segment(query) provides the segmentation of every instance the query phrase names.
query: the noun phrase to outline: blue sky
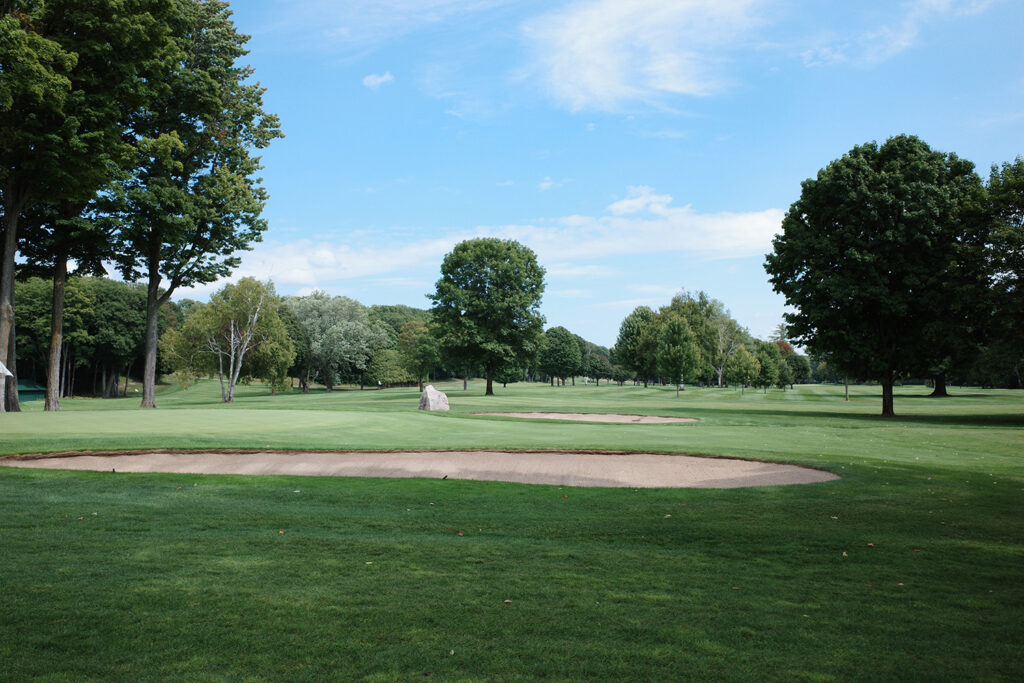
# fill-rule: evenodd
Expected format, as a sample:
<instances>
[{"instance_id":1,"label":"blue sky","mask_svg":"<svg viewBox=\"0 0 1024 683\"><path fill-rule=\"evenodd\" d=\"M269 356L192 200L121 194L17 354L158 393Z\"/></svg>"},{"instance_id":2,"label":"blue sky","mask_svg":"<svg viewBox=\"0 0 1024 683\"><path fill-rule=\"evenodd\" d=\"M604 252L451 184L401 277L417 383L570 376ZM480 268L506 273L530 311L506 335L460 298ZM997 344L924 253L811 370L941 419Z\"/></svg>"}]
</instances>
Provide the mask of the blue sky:
<instances>
[{"instance_id":1,"label":"blue sky","mask_svg":"<svg viewBox=\"0 0 1024 683\"><path fill-rule=\"evenodd\" d=\"M235 0L236 26L252 36L247 60L266 89L265 109L280 115L285 135L263 154L269 230L235 275L272 279L280 293L305 294L316 288L371 304L403 304L427 308L442 258L460 240L483 235L517 239L533 249L548 273L542 309L550 326L561 325L597 344L613 345L621 320L638 305L664 306L676 292L703 290L721 301L754 336L766 337L781 320L785 302L769 286L761 264L787 207L799 196L801 182L857 144L905 133L918 135L933 147L972 160L984 176L990 165L1024 154L1024 3L1017 0L930 0L835 2L812 0L524 0ZM205 297L216 285L180 296Z\"/></svg>"}]
</instances>

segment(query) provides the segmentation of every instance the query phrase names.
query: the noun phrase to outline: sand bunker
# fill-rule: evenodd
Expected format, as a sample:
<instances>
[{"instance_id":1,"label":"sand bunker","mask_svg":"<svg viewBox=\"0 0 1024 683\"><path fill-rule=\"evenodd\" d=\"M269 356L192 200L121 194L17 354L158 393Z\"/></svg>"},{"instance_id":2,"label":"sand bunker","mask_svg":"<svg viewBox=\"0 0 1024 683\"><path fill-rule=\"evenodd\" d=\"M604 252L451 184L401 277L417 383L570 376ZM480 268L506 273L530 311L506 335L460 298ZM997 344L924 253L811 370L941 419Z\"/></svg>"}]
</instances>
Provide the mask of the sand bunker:
<instances>
[{"instance_id":1,"label":"sand bunker","mask_svg":"<svg viewBox=\"0 0 1024 683\"><path fill-rule=\"evenodd\" d=\"M823 482L838 479L837 475L820 470L784 464L734 459L643 453L517 452L484 451L431 451L425 452L161 452L98 454L64 454L57 456L16 456L0 459L0 464L15 467L107 471L264 475L275 474L321 476L377 477L415 477L499 481L549 485L648 488L728 488Z\"/></svg>"},{"instance_id":2,"label":"sand bunker","mask_svg":"<svg viewBox=\"0 0 1024 683\"><path fill-rule=\"evenodd\" d=\"M478 415L538 419L551 419L592 422L615 423L635 423L642 424L665 423L681 423L696 422L696 418L667 417L643 415L607 414L573 413L535 412L481 412L471 414Z\"/></svg>"}]
</instances>

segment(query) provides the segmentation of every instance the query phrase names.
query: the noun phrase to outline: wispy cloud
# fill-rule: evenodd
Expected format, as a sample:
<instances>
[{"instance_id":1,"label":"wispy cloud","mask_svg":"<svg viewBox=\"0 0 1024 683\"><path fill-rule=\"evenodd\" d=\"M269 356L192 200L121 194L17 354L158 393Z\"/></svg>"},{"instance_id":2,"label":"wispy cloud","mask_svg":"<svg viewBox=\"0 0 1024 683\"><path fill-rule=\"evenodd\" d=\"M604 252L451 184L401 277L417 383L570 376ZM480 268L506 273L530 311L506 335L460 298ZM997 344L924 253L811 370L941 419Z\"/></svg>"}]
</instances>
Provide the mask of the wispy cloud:
<instances>
[{"instance_id":1,"label":"wispy cloud","mask_svg":"<svg viewBox=\"0 0 1024 683\"><path fill-rule=\"evenodd\" d=\"M730 48L738 44L756 22L755 10L761 0L675 0L668 2L661 0L596 0L574 4L526 21L521 29L534 58L533 72L543 81L553 99L572 110L596 109L614 111L631 102L657 103L667 95L704 96L723 90L729 83L720 66Z\"/></svg>"},{"instance_id":2,"label":"wispy cloud","mask_svg":"<svg viewBox=\"0 0 1024 683\"><path fill-rule=\"evenodd\" d=\"M833 39L804 51L801 56L806 66L823 66L844 63L870 67L886 61L916 46L920 41L922 31L933 22L954 19L981 13L994 4L995 0L911 0L898 6L899 14L887 22L856 35Z\"/></svg>"},{"instance_id":3,"label":"wispy cloud","mask_svg":"<svg viewBox=\"0 0 1024 683\"><path fill-rule=\"evenodd\" d=\"M362 79L362 84L372 90L377 90L382 86L394 82L395 77L388 71L383 74L369 74Z\"/></svg>"},{"instance_id":4,"label":"wispy cloud","mask_svg":"<svg viewBox=\"0 0 1024 683\"><path fill-rule=\"evenodd\" d=\"M332 52L355 52L367 50L377 45L462 16L475 14L507 4L512 0L347 0L340 2L333 0L300 0L288 3L284 12L276 5L273 16L267 19L262 31L295 34L300 33L307 38L302 46Z\"/></svg>"}]
</instances>

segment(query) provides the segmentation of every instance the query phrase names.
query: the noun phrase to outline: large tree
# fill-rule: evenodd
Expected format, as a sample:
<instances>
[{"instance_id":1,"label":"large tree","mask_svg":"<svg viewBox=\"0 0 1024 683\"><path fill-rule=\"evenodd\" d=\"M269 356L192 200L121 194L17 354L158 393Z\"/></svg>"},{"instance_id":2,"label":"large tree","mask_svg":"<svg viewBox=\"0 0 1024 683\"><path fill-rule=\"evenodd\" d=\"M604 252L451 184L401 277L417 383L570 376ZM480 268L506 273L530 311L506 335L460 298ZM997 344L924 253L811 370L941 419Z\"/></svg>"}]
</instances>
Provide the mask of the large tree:
<instances>
[{"instance_id":1,"label":"large tree","mask_svg":"<svg viewBox=\"0 0 1024 683\"><path fill-rule=\"evenodd\" d=\"M11 367L15 365L10 349L14 336L14 285L18 240L19 218L31 201L45 191L50 179L59 170L61 161L56 153L64 132L70 124L63 112L71 87L69 75L78 58L40 30L46 11L45 3L31 0L13 0L0 4L0 146L0 192L3 213L0 222L0 360ZM0 372L0 413L6 410L6 376Z\"/></svg>"},{"instance_id":2,"label":"large tree","mask_svg":"<svg viewBox=\"0 0 1024 683\"><path fill-rule=\"evenodd\" d=\"M858 146L803 182L801 196L788 211L765 264L772 285L796 311L786 314L790 339L813 351L826 354L832 363L852 376L881 383L883 396L882 416L893 416L893 386L899 375L921 368L933 336L928 325L938 320L957 321L960 290L952 286L958 273L957 260L964 255L963 244L975 244L972 222L963 220L964 208L979 182L971 163L933 150L915 136L897 136L880 145L873 142ZM952 324L944 329L951 334L964 333Z\"/></svg>"},{"instance_id":3,"label":"large tree","mask_svg":"<svg viewBox=\"0 0 1024 683\"><path fill-rule=\"evenodd\" d=\"M263 148L281 134L277 117L263 112L262 97L264 89L251 81L253 69L238 64L248 37L236 31L227 3L219 0L177 0L178 13L172 25L172 49L167 59L168 69L145 110L131 121L135 146L134 172L120 189L122 250L117 263L126 279L147 281L147 325L142 407L156 407L155 394L158 310L178 287L212 282L230 273L240 262L235 253L260 240L267 223L259 217L267 195L256 175L261 166L251 150Z\"/></svg>"},{"instance_id":4,"label":"large tree","mask_svg":"<svg viewBox=\"0 0 1024 683\"><path fill-rule=\"evenodd\" d=\"M538 263L532 250L515 241L492 238L479 238L461 242L444 258L435 292L431 295L433 320L437 327L441 344L449 358L458 359L464 365L478 364L484 369L486 380L485 395L493 395L493 377L496 370L509 366L525 366L536 358L545 321L538 311L544 289L544 270Z\"/></svg>"}]
</instances>

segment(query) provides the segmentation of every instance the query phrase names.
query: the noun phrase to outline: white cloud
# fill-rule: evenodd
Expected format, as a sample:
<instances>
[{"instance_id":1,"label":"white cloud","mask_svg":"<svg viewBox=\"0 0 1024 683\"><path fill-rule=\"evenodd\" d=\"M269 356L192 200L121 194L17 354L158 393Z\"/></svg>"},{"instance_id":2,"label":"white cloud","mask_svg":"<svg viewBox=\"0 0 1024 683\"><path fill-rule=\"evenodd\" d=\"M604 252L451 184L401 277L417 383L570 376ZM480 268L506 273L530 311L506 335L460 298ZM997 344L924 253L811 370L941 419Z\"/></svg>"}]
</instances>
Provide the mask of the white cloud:
<instances>
[{"instance_id":1,"label":"white cloud","mask_svg":"<svg viewBox=\"0 0 1024 683\"><path fill-rule=\"evenodd\" d=\"M656 103L665 96L679 95L702 96L718 92L729 84L719 68L727 51L739 43L755 23L754 10L761 0L718 0L712 3L701 0L593 0L574 4L527 21L521 30L534 55L533 70L544 82L553 98L572 110L594 109L617 110L625 103L638 101Z\"/></svg>"},{"instance_id":2,"label":"white cloud","mask_svg":"<svg viewBox=\"0 0 1024 683\"><path fill-rule=\"evenodd\" d=\"M391 83L395 80L394 76L388 71L381 75L374 74L370 74L364 77L362 80L363 85L372 90L377 90L383 85Z\"/></svg>"},{"instance_id":3,"label":"white cloud","mask_svg":"<svg viewBox=\"0 0 1024 683\"><path fill-rule=\"evenodd\" d=\"M332 289L332 283L358 280L383 282L403 277L416 282L432 282L446 253L462 240L483 235L516 240L532 248L552 278L593 278L613 276L619 271L619 258L623 267L634 268L647 255L679 254L706 259L745 257L764 254L771 249L771 239L780 229L784 211L777 209L741 213L735 212L699 213L690 206L672 207L673 198L646 186L634 186L627 189L627 197L610 204L601 216L572 215L520 225L481 226L470 230L453 230L442 237L423 239L390 237L391 242L380 240L380 231L361 235L353 231L332 239L270 240L256 245L252 251L242 254L243 264L229 280L250 276L262 280L272 279L281 292L308 291L318 288ZM208 294L223 285L224 281L179 294L193 297ZM612 263L592 263L610 257Z\"/></svg>"},{"instance_id":4,"label":"white cloud","mask_svg":"<svg viewBox=\"0 0 1024 683\"><path fill-rule=\"evenodd\" d=\"M549 190L555 186L554 181L549 177L545 177L545 179L540 182L538 186L541 191L545 191Z\"/></svg>"}]
</instances>

